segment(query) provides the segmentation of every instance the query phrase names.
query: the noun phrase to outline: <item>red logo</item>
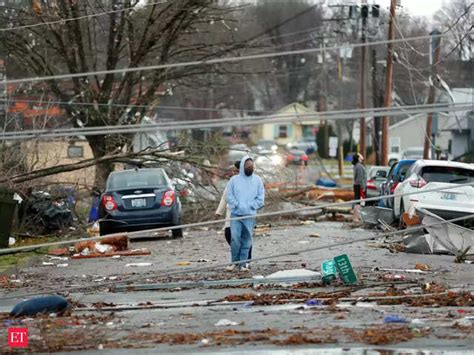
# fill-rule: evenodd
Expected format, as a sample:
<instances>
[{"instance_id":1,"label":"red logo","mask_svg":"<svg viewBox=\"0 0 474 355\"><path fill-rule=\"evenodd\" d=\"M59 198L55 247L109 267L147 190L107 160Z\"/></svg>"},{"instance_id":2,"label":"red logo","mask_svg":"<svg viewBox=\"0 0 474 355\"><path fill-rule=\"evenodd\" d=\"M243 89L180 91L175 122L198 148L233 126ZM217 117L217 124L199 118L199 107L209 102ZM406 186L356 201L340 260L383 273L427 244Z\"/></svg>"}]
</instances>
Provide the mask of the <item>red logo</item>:
<instances>
[{"instance_id":1,"label":"red logo","mask_svg":"<svg viewBox=\"0 0 474 355\"><path fill-rule=\"evenodd\" d=\"M9 328L8 331L8 346L10 347L23 348L27 348L28 346L28 328Z\"/></svg>"}]
</instances>

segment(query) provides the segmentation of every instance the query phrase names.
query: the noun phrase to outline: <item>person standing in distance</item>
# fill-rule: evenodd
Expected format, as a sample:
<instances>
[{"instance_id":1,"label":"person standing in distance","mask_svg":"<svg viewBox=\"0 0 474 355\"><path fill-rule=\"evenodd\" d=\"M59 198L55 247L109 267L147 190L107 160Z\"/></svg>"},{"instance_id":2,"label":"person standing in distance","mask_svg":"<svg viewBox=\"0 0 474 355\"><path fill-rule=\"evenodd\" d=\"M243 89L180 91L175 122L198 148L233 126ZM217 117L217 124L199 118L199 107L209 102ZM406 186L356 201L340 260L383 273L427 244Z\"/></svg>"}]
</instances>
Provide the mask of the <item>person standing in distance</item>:
<instances>
[{"instance_id":1,"label":"person standing in distance","mask_svg":"<svg viewBox=\"0 0 474 355\"><path fill-rule=\"evenodd\" d=\"M264 186L261 178L254 173L254 164L252 159L248 156L244 156L241 160L239 174L233 177L229 182L227 188L227 202L230 208L231 213L231 217L241 217L248 216L248 218L239 220L231 221L231 258L232 262L247 260L252 243L253 230L255 226L257 210L264 206L265 194ZM247 271L250 267L245 263L240 263L239 266L241 270ZM227 268L228 272L234 270L235 264Z\"/></svg>"}]
</instances>

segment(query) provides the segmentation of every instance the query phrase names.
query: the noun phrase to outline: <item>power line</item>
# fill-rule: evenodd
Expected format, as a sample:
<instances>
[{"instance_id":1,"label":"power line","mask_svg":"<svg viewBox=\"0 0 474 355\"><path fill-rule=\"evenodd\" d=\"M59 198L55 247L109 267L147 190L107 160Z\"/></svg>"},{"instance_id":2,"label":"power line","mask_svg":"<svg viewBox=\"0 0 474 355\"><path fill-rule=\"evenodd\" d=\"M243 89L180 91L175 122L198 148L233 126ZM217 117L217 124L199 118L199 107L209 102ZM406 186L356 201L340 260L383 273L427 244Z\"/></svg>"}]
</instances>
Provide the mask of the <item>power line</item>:
<instances>
[{"instance_id":1,"label":"power line","mask_svg":"<svg viewBox=\"0 0 474 355\"><path fill-rule=\"evenodd\" d=\"M8 28L4 28L0 29L0 32L8 32L23 29L33 28L42 26L47 25L51 25L60 24L62 25L68 22L75 21L103 16L105 15L123 12L136 9L137 5L130 7L116 10L112 10L104 12L93 14L86 15L73 18L66 18L59 20L45 22L35 23L37 24L24 25ZM156 2L142 5L141 8L163 4L167 3L167 0Z\"/></svg>"},{"instance_id":2,"label":"power line","mask_svg":"<svg viewBox=\"0 0 474 355\"><path fill-rule=\"evenodd\" d=\"M425 105L416 105L412 108L398 107L388 108L377 108L360 110L336 111L330 111L314 113L255 116L202 120L176 122L168 124L164 122L153 124L142 124L110 126L56 129L54 130L36 130L24 131L4 132L0 135L0 139L5 140L20 140L38 138L42 139L75 136L108 135L113 134L145 133L155 130L165 131L210 128L248 126L265 124L270 123L274 124L301 123L306 121L323 120L344 120L357 118L362 114L378 116L382 115L395 116L436 112L449 112L463 110L471 107L472 103L464 104L456 104L447 107L445 104Z\"/></svg>"},{"instance_id":3,"label":"power line","mask_svg":"<svg viewBox=\"0 0 474 355\"><path fill-rule=\"evenodd\" d=\"M257 54L252 55L227 57L205 60L153 65L149 66L133 67L109 70L90 71L88 72L63 74L57 75L8 80L9 83L18 83L33 82L53 80L60 80L74 78L78 78L92 75L96 76L100 75L128 73L133 72L186 67L193 66L216 64L243 61L248 60L261 59L286 56L298 54L308 54L326 51L337 51L341 49L354 48L358 48L366 46L374 46L382 44L397 43L408 41L413 41L445 36L448 34L440 34L433 36L428 35L399 39L385 40L347 45L319 48L311 48L278 52Z\"/></svg>"}]
</instances>

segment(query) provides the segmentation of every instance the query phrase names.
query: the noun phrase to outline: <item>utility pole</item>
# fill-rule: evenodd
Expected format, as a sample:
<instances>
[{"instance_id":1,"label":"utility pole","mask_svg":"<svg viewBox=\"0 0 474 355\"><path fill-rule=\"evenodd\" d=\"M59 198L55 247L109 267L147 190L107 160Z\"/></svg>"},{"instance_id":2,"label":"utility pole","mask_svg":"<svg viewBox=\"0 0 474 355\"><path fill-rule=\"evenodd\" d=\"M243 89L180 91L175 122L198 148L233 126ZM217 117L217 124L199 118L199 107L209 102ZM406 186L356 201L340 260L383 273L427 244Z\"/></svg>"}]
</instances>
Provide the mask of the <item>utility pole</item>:
<instances>
[{"instance_id":1,"label":"utility pole","mask_svg":"<svg viewBox=\"0 0 474 355\"><path fill-rule=\"evenodd\" d=\"M322 75L320 91L319 100L319 112L327 111L327 100L326 96L327 92L327 87L325 59L326 54L324 48L325 50L325 39L323 34L321 39L322 43ZM327 159L329 150L328 147L329 138L328 121L324 120L322 123L322 140L323 142L322 147L317 147L320 151L320 156Z\"/></svg>"},{"instance_id":2,"label":"utility pole","mask_svg":"<svg viewBox=\"0 0 474 355\"><path fill-rule=\"evenodd\" d=\"M369 15L369 8L365 0L361 7L362 27L361 44L362 42L361 53L361 58L360 81L360 103L359 105L362 110L366 108L366 62L367 52L366 41L367 19ZM361 117L359 125L360 127L359 151L365 158L366 152L366 137L365 132L366 130L365 117Z\"/></svg>"},{"instance_id":3,"label":"utility pole","mask_svg":"<svg viewBox=\"0 0 474 355\"><path fill-rule=\"evenodd\" d=\"M372 89L373 103L373 107L380 107L381 103L378 84L377 81L377 56L376 49L372 49ZM380 135L379 137L380 129L380 117L374 117L373 120L373 150L375 153L376 165L381 165L380 142Z\"/></svg>"},{"instance_id":4,"label":"utility pole","mask_svg":"<svg viewBox=\"0 0 474 355\"><path fill-rule=\"evenodd\" d=\"M393 43L390 41L387 45L387 59L386 78L386 82L384 102L384 107L388 108L391 107L392 99L393 73ZM382 138L382 150L381 165L388 165L388 142L389 119L388 115L383 117ZM389 41L394 40L395 34L395 29L394 25L396 13L396 8L397 0L391 0L389 25L388 38Z\"/></svg>"},{"instance_id":5,"label":"utility pole","mask_svg":"<svg viewBox=\"0 0 474 355\"><path fill-rule=\"evenodd\" d=\"M430 63L432 66L432 78L435 78L438 72L437 65L440 60L440 52L441 54L440 46L441 38L439 35L442 33L436 29L429 34L432 36L430 43L430 52L431 54L430 59ZM427 118L426 131L424 145L423 155L423 159L430 159L430 141L432 136L433 116L433 112L429 112ZM430 87L428 100L427 104L433 104L435 100L436 89L433 82Z\"/></svg>"}]
</instances>

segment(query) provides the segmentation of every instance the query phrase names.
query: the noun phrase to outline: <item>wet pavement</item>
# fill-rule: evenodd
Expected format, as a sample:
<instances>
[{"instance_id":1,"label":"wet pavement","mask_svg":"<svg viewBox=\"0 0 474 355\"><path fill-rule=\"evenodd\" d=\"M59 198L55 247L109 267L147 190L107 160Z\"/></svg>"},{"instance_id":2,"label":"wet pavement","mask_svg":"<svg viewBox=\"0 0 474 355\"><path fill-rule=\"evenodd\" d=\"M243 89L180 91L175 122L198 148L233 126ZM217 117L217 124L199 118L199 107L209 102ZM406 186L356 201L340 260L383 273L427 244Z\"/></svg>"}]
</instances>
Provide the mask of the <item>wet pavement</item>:
<instances>
[{"instance_id":1,"label":"wet pavement","mask_svg":"<svg viewBox=\"0 0 474 355\"><path fill-rule=\"evenodd\" d=\"M252 353L311 354L312 349L325 349L324 354L371 353L376 346L390 346L395 349L456 350L467 351L474 348L473 324L474 308L472 294L474 275L471 264L455 264L452 256L398 253L364 242L255 262L250 272L227 272L222 269L207 271L195 271L195 267L205 267L229 262L229 249L220 230L187 231L183 239L174 240L165 238L131 243L131 248L148 248L152 255L115 258L54 260L42 255L31 267L23 268L15 277L15 288L1 289L1 297L12 297L0 300L0 311L7 312L23 298L14 296L35 292L50 292L57 287L76 303L72 316L29 320L25 323L33 336L31 343L37 351L80 350L132 348L174 353L193 352L240 353L252 348ZM189 288L179 287L167 290L112 292L107 283L155 283L206 280L219 280L265 276L280 270L304 268L319 271L321 261L347 253L359 277L359 286L344 286L338 281L328 286L314 284ZM254 238L254 258L296 250L303 251L314 247L378 234L374 231L340 222L281 222ZM386 269L414 269L418 263L428 265L431 270L423 272L375 271ZM64 334L88 338L87 346L80 342L70 344ZM405 280L387 282L386 274L402 274ZM94 284L94 289L87 292L71 288ZM387 323L387 316L395 315L404 322ZM320 299L314 306L304 305L309 299ZM151 266L126 266L131 263L151 263ZM229 326L215 326L221 320L229 320ZM172 276L164 276L169 271L181 272ZM63 338L63 342L50 340L54 336ZM6 333L5 320L9 319L5 314L2 333ZM56 267L60 264L68 263L68 267ZM54 263L43 267L43 261Z\"/></svg>"}]
</instances>

